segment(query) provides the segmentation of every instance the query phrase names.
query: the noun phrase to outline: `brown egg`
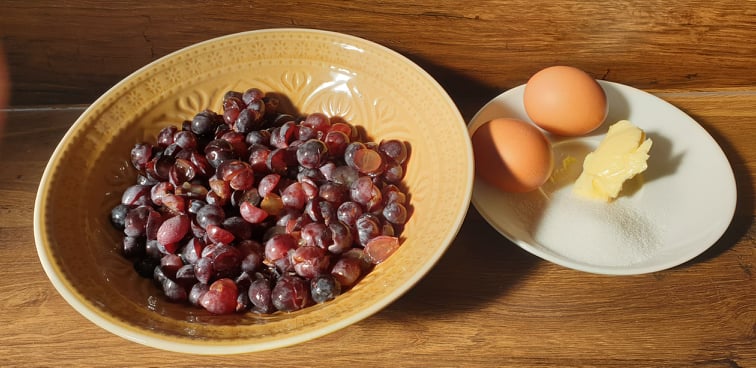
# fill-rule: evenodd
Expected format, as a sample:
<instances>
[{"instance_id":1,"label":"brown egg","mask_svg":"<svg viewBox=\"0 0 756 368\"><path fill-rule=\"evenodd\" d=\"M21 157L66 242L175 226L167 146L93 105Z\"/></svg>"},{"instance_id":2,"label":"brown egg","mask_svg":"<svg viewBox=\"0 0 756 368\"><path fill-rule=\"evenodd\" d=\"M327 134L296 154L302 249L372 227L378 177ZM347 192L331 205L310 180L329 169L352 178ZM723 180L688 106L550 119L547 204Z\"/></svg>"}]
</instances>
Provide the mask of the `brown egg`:
<instances>
[{"instance_id":1,"label":"brown egg","mask_svg":"<svg viewBox=\"0 0 756 368\"><path fill-rule=\"evenodd\" d=\"M567 66L553 66L542 70L533 75L528 81L525 88L523 100L526 112L532 121L545 130L556 135L569 136L578 136L586 134L598 128L606 118L607 112L607 98L603 89L595 79L580 69Z\"/></svg>"},{"instance_id":2,"label":"brown egg","mask_svg":"<svg viewBox=\"0 0 756 368\"><path fill-rule=\"evenodd\" d=\"M474 153L476 175L490 184L508 192L527 192L539 188L549 177L553 167L553 156L550 142L540 130L533 125L517 119L503 118L498 118L485 123L474 132L471 139Z\"/></svg>"}]
</instances>

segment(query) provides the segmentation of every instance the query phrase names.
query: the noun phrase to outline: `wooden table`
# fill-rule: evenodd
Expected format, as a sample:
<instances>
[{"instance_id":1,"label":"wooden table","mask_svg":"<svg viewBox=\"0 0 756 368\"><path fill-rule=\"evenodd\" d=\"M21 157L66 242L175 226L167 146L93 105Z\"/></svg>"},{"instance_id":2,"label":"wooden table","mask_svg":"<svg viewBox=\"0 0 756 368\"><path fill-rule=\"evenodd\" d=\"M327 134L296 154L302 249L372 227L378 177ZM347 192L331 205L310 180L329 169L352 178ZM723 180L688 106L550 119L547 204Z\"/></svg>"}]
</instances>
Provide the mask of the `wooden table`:
<instances>
[{"instance_id":1,"label":"wooden table","mask_svg":"<svg viewBox=\"0 0 756 368\"><path fill-rule=\"evenodd\" d=\"M96 3L84 1L3 1L0 28L14 82L0 153L0 366L357 366L427 367L448 366L582 367L672 366L677 367L756 367L756 236L754 198L756 165L756 5L753 1L593 2L478 1L473 3L433 1L423 3L319 0L304 4L297 2L226 2L212 6L197 2L154 1L146 5L115 1ZM37 259L32 229L33 203L42 171L55 146L86 105L120 79L146 63L194 42L231 32L270 27L306 27L346 32L379 42L413 59L443 83L467 120L490 98L527 80L532 73L549 64L577 65L595 76L648 90L692 115L718 142L731 162L737 182L738 208L727 233L704 254L681 266L651 274L617 277L581 273L543 261L507 242L471 208L460 233L440 262L407 294L377 314L347 328L303 344L272 351L224 357L180 355L135 344L100 329L69 307L50 284Z\"/></svg>"}]
</instances>

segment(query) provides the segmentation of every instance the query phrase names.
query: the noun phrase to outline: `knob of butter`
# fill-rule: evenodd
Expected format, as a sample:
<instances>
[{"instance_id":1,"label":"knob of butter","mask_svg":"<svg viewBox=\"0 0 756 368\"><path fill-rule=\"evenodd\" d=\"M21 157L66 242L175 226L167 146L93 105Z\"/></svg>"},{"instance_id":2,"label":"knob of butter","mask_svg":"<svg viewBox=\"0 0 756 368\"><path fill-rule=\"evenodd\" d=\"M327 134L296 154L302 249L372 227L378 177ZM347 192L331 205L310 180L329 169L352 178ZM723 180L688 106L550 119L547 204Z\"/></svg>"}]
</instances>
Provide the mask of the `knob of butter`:
<instances>
[{"instance_id":1,"label":"knob of butter","mask_svg":"<svg viewBox=\"0 0 756 368\"><path fill-rule=\"evenodd\" d=\"M588 154L584 159L582 172L578 178L573 188L573 192L581 197L609 201L617 197L622 189L623 183L638 174L646 170L652 141L646 138L645 132L627 120L622 120L610 126L608 132L595 151Z\"/></svg>"}]
</instances>

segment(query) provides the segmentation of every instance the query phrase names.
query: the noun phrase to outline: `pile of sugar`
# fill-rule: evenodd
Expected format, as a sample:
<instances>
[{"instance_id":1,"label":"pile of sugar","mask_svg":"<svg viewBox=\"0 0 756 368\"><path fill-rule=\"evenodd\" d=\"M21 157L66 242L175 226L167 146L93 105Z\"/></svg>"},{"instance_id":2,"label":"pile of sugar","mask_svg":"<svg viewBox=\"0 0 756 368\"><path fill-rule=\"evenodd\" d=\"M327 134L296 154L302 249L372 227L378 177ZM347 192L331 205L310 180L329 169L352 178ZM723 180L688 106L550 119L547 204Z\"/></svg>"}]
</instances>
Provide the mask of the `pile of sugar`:
<instances>
[{"instance_id":1,"label":"pile of sugar","mask_svg":"<svg viewBox=\"0 0 756 368\"><path fill-rule=\"evenodd\" d=\"M549 200L539 201L517 201L516 210L521 219L530 225L530 232L537 243L554 253L561 255L576 262L597 266L618 267L633 265L649 259L660 245L662 228L652 219L634 207L631 201L621 198L609 203L587 200L575 197L567 187L547 195Z\"/></svg>"}]
</instances>

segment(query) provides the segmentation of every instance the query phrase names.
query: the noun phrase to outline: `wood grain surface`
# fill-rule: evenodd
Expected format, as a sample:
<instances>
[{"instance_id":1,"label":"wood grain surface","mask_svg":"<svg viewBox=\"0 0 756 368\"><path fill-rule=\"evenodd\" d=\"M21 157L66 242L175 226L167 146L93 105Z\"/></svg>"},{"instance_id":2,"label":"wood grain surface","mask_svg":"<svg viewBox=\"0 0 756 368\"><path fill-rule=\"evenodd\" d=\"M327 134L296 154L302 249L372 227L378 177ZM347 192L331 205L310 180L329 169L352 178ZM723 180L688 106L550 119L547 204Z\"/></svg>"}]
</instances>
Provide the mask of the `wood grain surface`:
<instances>
[{"instance_id":1,"label":"wood grain surface","mask_svg":"<svg viewBox=\"0 0 756 368\"><path fill-rule=\"evenodd\" d=\"M219 366L355 367L756 367L756 237L754 195L756 177L756 1L506 1L448 2L350 1L207 2L41 1L0 1L0 29L12 77L12 100L0 146L0 366L214 367ZM642 88L678 106L699 122L719 143L734 169L738 192L737 212L726 234L705 253L684 265L652 274L614 277L583 273L542 261L506 241L471 207L461 231L439 263L407 294L374 316L317 340L277 350L232 356L195 356L165 352L133 343L100 329L73 310L57 293L42 270L35 250L32 219L36 189L47 161L62 136L88 104L124 76L155 59L190 44L227 33L271 27L304 27L346 32L384 44L414 60L440 81L468 120L487 100L522 82L541 67L554 64L576 65L601 78Z\"/></svg>"}]
</instances>

